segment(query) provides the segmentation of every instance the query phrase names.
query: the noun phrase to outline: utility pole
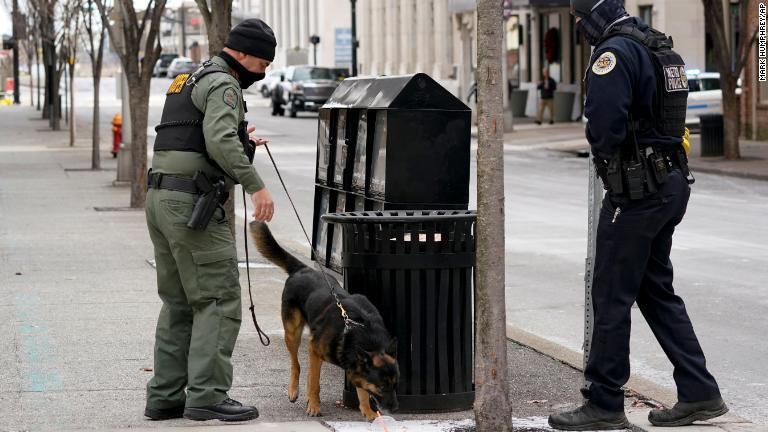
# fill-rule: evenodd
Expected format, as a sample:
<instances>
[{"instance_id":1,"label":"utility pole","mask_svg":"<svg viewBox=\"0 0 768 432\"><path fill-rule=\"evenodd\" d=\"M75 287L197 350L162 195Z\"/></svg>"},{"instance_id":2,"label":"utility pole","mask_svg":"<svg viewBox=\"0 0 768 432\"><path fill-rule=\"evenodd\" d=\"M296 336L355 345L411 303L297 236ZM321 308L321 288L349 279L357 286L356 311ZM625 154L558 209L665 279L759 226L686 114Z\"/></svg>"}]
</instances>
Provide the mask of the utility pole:
<instances>
[{"instance_id":1,"label":"utility pole","mask_svg":"<svg viewBox=\"0 0 768 432\"><path fill-rule=\"evenodd\" d=\"M357 0L350 0L351 4L351 39L352 37L351 46L352 50L351 61L351 76L358 76L357 51L358 45L357 36L356 13L356 4Z\"/></svg>"},{"instance_id":2,"label":"utility pole","mask_svg":"<svg viewBox=\"0 0 768 432\"><path fill-rule=\"evenodd\" d=\"M13 69L14 89L13 104L20 104L20 93L19 70L19 40L20 12L19 14L18 0L13 0L12 9L12 35L14 43L13 44Z\"/></svg>"},{"instance_id":3,"label":"utility pole","mask_svg":"<svg viewBox=\"0 0 768 432\"><path fill-rule=\"evenodd\" d=\"M181 25L181 56L186 56L187 43L186 26L186 20L185 7L182 1L179 8L180 21Z\"/></svg>"}]
</instances>

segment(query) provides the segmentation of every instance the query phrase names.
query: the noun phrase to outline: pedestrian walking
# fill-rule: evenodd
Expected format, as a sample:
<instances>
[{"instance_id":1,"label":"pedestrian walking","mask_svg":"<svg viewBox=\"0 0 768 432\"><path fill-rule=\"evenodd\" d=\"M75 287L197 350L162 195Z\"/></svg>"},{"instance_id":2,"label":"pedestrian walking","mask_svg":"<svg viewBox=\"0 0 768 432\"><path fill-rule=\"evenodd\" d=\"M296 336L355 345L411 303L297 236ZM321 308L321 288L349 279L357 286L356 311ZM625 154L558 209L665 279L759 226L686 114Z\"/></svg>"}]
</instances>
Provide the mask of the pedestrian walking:
<instances>
[{"instance_id":1,"label":"pedestrian walking","mask_svg":"<svg viewBox=\"0 0 768 432\"><path fill-rule=\"evenodd\" d=\"M681 426L719 416L728 411L715 380L706 367L705 359L682 300L673 290L673 270L670 258L673 232L685 214L693 181L682 145L688 92L683 59L673 51L672 39L626 13L621 0L570 0L572 12L576 17L577 29L595 48L586 77L585 115L588 119L586 135L594 155L598 173L607 189L599 218L593 283L594 329L591 349L584 372L586 385L582 391L587 402L576 410L549 416L550 427L566 430L597 430L622 429L629 426L624 410L624 386L630 375L629 348L631 307L635 302L674 367L678 403L670 410L652 410L647 418L655 426Z\"/></svg>"},{"instance_id":2,"label":"pedestrian walking","mask_svg":"<svg viewBox=\"0 0 768 432\"><path fill-rule=\"evenodd\" d=\"M557 84L555 80L550 77L549 70L550 69L546 68L542 71L543 76L541 81L538 82L537 89L539 90L540 94L539 110L536 124L541 125L542 123L545 109L549 111L550 120L548 124L554 124L554 94L557 88Z\"/></svg>"},{"instance_id":3,"label":"pedestrian walking","mask_svg":"<svg viewBox=\"0 0 768 432\"><path fill-rule=\"evenodd\" d=\"M158 290L162 305L156 329L154 356L154 375L148 384L145 415L155 421L183 417L194 420L216 419L230 421L249 420L258 417L258 409L230 399L228 393L232 383L232 354L241 324L241 291L235 243L222 206L232 185L238 182L250 196L255 209L253 216L260 221L270 221L275 208L271 196L252 164L255 147L267 141L251 138L244 116L247 111L241 91L265 76L264 72L274 58L276 42L272 29L260 19L247 19L232 29L220 54L205 62L194 73L178 75L169 88L154 146L154 156L148 180L146 211L147 223L155 254Z\"/></svg>"}]
</instances>

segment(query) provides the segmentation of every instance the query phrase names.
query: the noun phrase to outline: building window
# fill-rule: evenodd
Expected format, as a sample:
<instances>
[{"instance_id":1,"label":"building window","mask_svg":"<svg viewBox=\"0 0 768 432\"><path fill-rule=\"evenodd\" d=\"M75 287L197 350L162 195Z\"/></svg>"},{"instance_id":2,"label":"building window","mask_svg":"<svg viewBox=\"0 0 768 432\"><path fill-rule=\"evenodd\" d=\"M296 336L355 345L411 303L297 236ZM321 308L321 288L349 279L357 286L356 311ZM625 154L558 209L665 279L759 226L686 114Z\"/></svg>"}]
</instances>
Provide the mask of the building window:
<instances>
[{"instance_id":1,"label":"building window","mask_svg":"<svg viewBox=\"0 0 768 432\"><path fill-rule=\"evenodd\" d=\"M761 104L768 104L768 81L761 81L763 82L758 82L759 94L759 99Z\"/></svg>"},{"instance_id":2,"label":"building window","mask_svg":"<svg viewBox=\"0 0 768 432\"><path fill-rule=\"evenodd\" d=\"M653 13L653 5L644 5L639 7L639 17L647 24L652 27L653 25L653 21L652 17Z\"/></svg>"}]
</instances>

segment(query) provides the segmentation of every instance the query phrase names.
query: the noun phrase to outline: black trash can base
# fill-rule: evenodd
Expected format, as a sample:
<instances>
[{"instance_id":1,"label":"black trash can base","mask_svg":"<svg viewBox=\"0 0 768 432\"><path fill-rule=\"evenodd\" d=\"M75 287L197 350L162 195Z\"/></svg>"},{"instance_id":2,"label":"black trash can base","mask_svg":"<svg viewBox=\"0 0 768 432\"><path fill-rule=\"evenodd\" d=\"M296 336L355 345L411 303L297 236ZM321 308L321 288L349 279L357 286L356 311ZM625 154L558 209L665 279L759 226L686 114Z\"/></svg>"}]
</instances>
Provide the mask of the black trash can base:
<instances>
[{"instance_id":1,"label":"black trash can base","mask_svg":"<svg viewBox=\"0 0 768 432\"><path fill-rule=\"evenodd\" d=\"M475 252L475 212L464 210L386 210L388 211L352 212L324 215L323 219L342 231L342 264L345 289L351 294L364 294L380 313L387 329L398 341L398 363L401 375L396 391L401 412L453 411L470 409L474 401L473 360L473 299ZM343 399L346 406L353 407L358 405L355 387L346 381Z\"/></svg>"},{"instance_id":2,"label":"black trash can base","mask_svg":"<svg viewBox=\"0 0 768 432\"><path fill-rule=\"evenodd\" d=\"M399 412L406 413L418 413L441 412L463 411L472 409L473 407L475 393L473 392L443 394L435 395L402 395L398 394ZM355 390L347 390L346 387L343 391L343 403L345 407L353 409L358 409L359 401Z\"/></svg>"}]
</instances>

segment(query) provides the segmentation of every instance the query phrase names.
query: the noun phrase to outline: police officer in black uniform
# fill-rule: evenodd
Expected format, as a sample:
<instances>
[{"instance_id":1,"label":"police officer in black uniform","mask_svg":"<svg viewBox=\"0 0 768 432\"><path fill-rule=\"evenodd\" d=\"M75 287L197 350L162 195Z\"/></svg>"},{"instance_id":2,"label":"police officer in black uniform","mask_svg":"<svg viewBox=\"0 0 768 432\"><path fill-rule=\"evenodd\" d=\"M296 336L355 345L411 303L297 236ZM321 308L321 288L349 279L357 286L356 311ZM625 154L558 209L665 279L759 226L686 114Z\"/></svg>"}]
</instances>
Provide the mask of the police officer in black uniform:
<instances>
[{"instance_id":1,"label":"police officer in black uniform","mask_svg":"<svg viewBox=\"0 0 768 432\"><path fill-rule=\"evenodd\" d=\"M684 62L672 49L672 40L626 12L622 0L571 0L571 9L577 20L577 29L595 49L586 74L585 115L588 119L586 134L594 156L598 173L607 189L599 219L593 284L594 328L591 350L584 373L586 385L582 391L587 402L575 410L550 416L549 425L564 430L601 430L622 429L629 426L624 410L624 394L622 390L630 375L629 350L631 306L636 303L673 366L679 401L671 410L651 410L648 421L657 426L680 426L720 416L728 411L715 380L706 368L705 359L682 300L673 291L673 270L670 258L673 232L685 213L693 180L682 145L688 90Z\"/></svg>"}]
</instances>

